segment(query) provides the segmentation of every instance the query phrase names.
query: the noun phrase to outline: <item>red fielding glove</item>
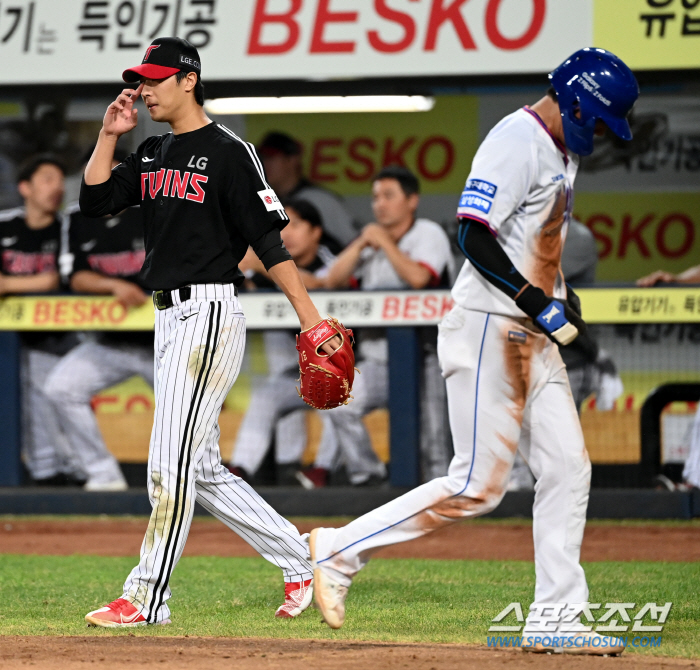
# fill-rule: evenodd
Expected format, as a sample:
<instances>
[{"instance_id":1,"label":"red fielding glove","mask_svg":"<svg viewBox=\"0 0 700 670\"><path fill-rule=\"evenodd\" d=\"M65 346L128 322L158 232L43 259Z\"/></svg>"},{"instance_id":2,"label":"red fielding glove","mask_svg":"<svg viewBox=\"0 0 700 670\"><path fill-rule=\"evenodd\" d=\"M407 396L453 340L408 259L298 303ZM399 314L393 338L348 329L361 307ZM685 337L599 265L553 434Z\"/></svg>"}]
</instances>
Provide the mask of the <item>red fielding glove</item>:
<instances>
[{"instance_id":1,"label":"red fielding glove","mask_svg":"<svg viewBox=\"0 0 700 670\"><path fill-rule=\"evenodd\" d=\"M299 395L308 404L316 409L325 410L334 408L349 402L354 379L354 367L355 359L352 347L354 340L352 330L346 328L336 319L329 317L311 328L297 335L297 349L299 353L300 383ZM343 342L330 356L320 347L334 337L338 334Z\"/></svg>"}]
</instances>

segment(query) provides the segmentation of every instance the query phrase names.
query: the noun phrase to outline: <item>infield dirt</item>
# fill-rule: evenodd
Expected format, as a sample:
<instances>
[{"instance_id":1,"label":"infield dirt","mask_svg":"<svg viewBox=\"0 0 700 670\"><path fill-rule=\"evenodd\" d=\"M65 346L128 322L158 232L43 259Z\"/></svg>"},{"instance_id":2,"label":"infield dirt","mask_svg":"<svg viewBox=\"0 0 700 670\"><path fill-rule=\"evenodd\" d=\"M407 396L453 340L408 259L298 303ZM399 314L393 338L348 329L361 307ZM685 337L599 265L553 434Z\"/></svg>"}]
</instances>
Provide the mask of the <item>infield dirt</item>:
<instances>
[{"instance_id":1,"label":"infield dirt","mask_svg":"<svg viewBox=\"0 0 700 670\"><path fill-rule=\"evenodd\" d=\"M501 670L506 666L511 670L545 670L564 667L575 670L592 670L616 668L620 670L656 670L660 668L678 669L695 667L696 661L631 655L623 655L617 658L525 654L519 651L490 650L481 646L350 642L342 641L205 638L150 638L122 636L105 638L57 637L0 637L0 666L5 670L25 670L29 668L59 670L159 667L198 670L337 670L395 669L436 670Z\"/></svg>"},{"instance_id":2,"label":"infield dirt","mask_svg":"<svg viewBox=\"0 0 700 670\"><path fill-rule=\"evenodd\" d=\"M29 520L13 519L0 522L0 553L52 555L80 554L110 556L137 556L147 525L147 519L107 519L56 520ZM383 549L377 556L388 558L464 559L481 560L533 560L532 527L523 523L467 523L458 523L420 539ZM700 526L664 526L651 524L627 525L601 525L589 524L586 528L582 550L581 561L672 561L683 562L700 561ZM184 553L185 556L211 556L234 557L258 556L256 551L222 524L210 519L194 519ZM295 521L301 533L308 532L317 525L333 525L320 520Z\"/></svg>"}]
</instances>

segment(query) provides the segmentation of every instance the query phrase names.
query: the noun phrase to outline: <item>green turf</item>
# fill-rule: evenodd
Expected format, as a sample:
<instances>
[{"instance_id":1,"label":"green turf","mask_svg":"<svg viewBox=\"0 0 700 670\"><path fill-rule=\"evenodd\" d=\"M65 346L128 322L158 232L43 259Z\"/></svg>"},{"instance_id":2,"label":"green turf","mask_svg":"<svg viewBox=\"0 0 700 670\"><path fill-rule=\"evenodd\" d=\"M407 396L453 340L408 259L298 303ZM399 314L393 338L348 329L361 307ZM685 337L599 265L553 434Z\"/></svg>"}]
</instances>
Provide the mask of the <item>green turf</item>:
<instances>
[{"instance_id":1,"label":"green turf","mask_svg":"<svg viewBox=\"0 0 700 670\"><path fill-rule=\"evenodd\" d=\"M515 561L453 561L376 559L358 576L350 592L346 625L339 631L332 631L321 623L319 614L311 609L297 620L275 620L272 614L281 601L282 583L279 571L259 558L183 558L173 576L172 625L119 631L85 628L83 614L119 596L122 581L134 563L134 559L76 556L64 557L0 555L0 591L4 605L0 613L0 635L118 635L130 632L138 635L247 636L430 642L485 643L490 620L510 602L521 601L525 612L533 590L534 574L532 563ZM660 648L643 652L700 658L700 645L697 634L700 606L696 597L700 574L700 565L689 563L645 563L601 562L586 565L593 602L674 602Z\"/></svg>"}]
</instances>

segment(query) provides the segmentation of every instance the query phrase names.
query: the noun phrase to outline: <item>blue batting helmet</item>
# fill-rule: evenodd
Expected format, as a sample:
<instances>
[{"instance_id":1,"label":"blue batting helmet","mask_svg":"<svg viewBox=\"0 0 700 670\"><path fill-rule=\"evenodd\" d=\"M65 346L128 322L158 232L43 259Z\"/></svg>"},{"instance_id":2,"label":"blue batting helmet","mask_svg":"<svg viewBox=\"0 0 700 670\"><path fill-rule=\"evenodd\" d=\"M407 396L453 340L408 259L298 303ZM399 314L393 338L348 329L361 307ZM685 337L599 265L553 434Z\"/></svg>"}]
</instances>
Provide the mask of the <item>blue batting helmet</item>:
<instances>
[{"instance_id":1,"label":"blue batting helmet","mask_svg":"<svg viewBox=\"0 0 700 670\"><path fill-rule=\"evenodd\" d=\"M562 118L565 141L568 148L579 155L588 155L592 153L596 120L601 119L618 136L625 140L632 139L632 132L626 118L639 94L639 88L633 73L623 61L607 50L595 48L585 48L576 52L548 75L557 96ZM577 109L580 113L578 119L575 114Z\"/></svg>"}]
</instances>

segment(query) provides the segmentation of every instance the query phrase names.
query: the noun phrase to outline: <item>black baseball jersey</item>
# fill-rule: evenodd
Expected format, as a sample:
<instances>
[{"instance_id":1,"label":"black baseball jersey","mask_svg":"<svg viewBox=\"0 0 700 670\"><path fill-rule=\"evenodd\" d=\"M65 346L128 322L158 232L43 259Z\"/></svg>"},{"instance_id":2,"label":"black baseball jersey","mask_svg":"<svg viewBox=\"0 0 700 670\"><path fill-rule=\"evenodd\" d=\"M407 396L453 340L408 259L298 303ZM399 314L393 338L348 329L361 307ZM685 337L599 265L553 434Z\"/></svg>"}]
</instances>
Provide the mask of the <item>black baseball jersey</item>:
<instances>
[{"instance_id":1,"label":"black baseball jersey","mask_svg":"<svg viewBox=\"0 0 700 670\"><path fill-rule=\"evenodd\" d=\"M58 271L58 259L61 225L57 216L49 226L38 230L29 228L25 220L25 209L20 207L0 212L0 272L8 276L33 275ZM50 332L22 332L21 342L26 346L61 355L70 350L77 342L74 334L57 331Z\"/></svg>"},{"instance_id":2,"label":"black baseball jersey","mask_svg":"<svg viewBox=\"0 0 700 670\"><path fill-rule=\"evenodd\" d=\"M116 213L130 206L141 204L144 223L146 256L141 275L142 283L150 289L173 289L190 284L215 283L241 283L244 279L237 266L251 244L264 263L263 255L270 250L273 230L277 235L275 247L284 250L279 239L279 230L286 225L288 218L275 193L266 182L262 165L252 145L243 141L221 124L211 123L197 130L177 135L170 133L149 138L122 163L114 168L110 179L102 184L87 186L83 180L79 205L84 214L95 217ZM276 262L290 258L285 250L282 257L278 256Z\"/></svg>"},{"instance_id":3,"label":"black baseball jersey","mask_svg":"<svg viewBox=\"0 0 700 670\"><path fill-rule=\"evenodd\" d=\"M25 220L25 211L23 207L0 212L0 250L1 256L0 271L6 275L33 275L58 271L58 257L60 234L60 222L57 217L48 227L35 230L28 227Z\"/></svg>"},{"instance_id":4,"label":"black baseball jersey","mask_svg":"<svg viewBox=\"0 0 700 670\"><path fill-rule=\"evenodd\" d=\"M65 208L62 233L61 253L59 259L61 273L66 284L70 286L70 278L74 273L84 270L92 271L108 277L114 277L133 282L143 287L140 281L140 273L145 257L143 218L139 206L130 207L115 216L96 219L85 216L80 210L78 203L74 203ZM126 331L93 333L93 337L102 343L112 345L131 344L153 347L153 333L149 331L127 332Z\"/></svg>"},{"instance_id":5,"label":"black baseball jersey","mask_svg":"<svg viewBox=\"0 0 700 670\"><path fill-rule=\"evenodd\" d=\"M64 212L62 248L60 258L61 274L68 279L76 272L84 270L92 271L105 276L116 277L141 285L139 275L145 259L144 229L140 206L130 207L115 216L97 219L85 216L80 210L78 202L68 206Z\"/></svg>"}]
</instances>

